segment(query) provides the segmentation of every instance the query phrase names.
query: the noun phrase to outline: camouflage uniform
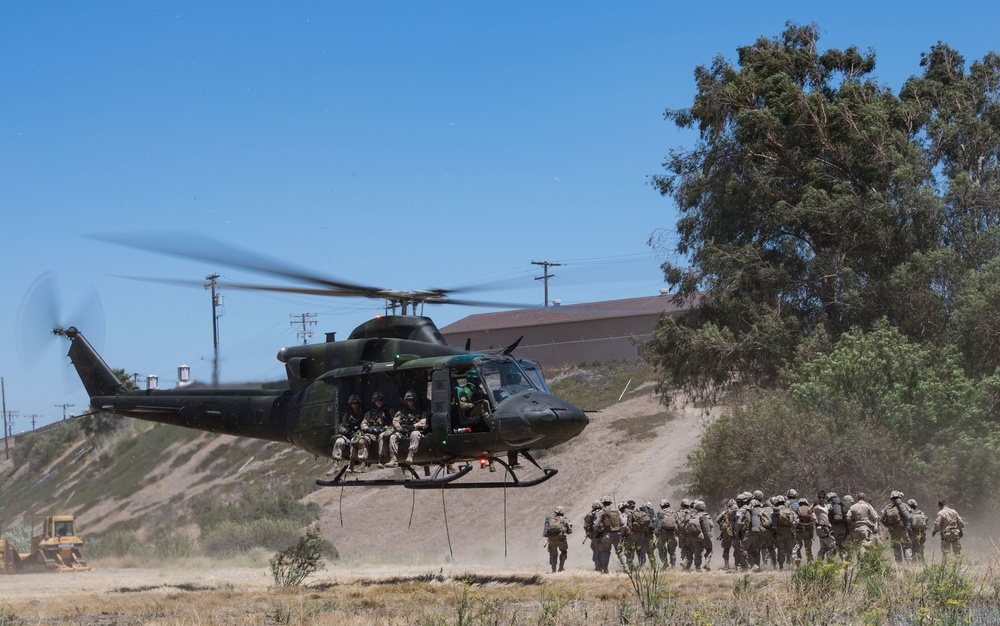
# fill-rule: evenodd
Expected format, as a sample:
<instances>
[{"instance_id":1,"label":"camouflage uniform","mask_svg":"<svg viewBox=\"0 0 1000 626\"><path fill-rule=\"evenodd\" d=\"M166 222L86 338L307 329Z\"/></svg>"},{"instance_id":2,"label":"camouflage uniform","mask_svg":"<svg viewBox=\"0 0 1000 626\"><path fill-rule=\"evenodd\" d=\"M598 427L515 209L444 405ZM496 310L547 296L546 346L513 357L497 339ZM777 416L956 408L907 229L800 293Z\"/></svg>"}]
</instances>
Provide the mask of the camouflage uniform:
<instances>
[{"instance_id":1,"label":"camouflage uniform","mask_svg":"<svg viewBox=\"0 0 1000 626\"><path fill-rule=\"evenodd\" d=\"M737 507L733 529L736 536L734 543L735 551L735 567L743 570L752 568L753 564L750 553L752 541L751 535L752 519L752 512L750 494L743 491L736 499Z\"/></svg>"},{"instance_id":2,"label":"camouflage uniform","mask_svg":"<svg viewBox=\"0 0 1000 626\"><path fill-rule=\"evenodd\" d=\"M796 546L796 564L801 563L802 554L806 554L807 562L811 562L813 558L812 547L815 526L812 514L812 508L809 504L807 498L800 498L797 504L796 511L797 524L794 531L794 535Z\"/></svg>"},{"instance_id":3,"label":"camouflage uniform","mask_svg":"<svg viewBox=\"0 0 1000 626\"><path fill-rule=\"evenodd\" d=\"M919 509L917 503L914 499L910 499L907 503L910 508L911 518L911 526L909 530L911 551L915 560L919 560L922 564L925 560L925 547L928 521L928 517L923 511Z\"/></svg>"},{"instance_id":4,"label":"camouflage uniform","mask_svg":"<svg viewBox=\"0 0 1000 626\"><path fill-rule=\"evenodd\" d=\"M706 504L701 500L694 502L692 518L696 519L701 529L701 536L688 536L690 550L696 571L701 571L704 565L704 571L710 571L710 562L713 550L712 537L714 525L711 515L706 512Z\"/></svg>"},{"instance_id":5,"label":"camouflage uniform","mask_svg":"<svg viewBox=\"0 0 1000 626\"><path fill-rule=\"evenodd\" d=\"M689 543L688 535L685 529L686 524L688 520L693 513L691 500L685 498L680 501L680 509L677 516L678 526L677 536L681 567L686 570L692 565L692 552Z\"/></svg>"},{"instance_id":6,"label":"camouflage uniform","mask_svg":"<svg viewBox=\"0 0 1000 626\"><path fill-rule=\"evenodd\" d=\"M812 511L811 515L814 527L819 543L819 549L816 558L820 560L826 559L830 560L833 556L837 555L837 549L829 517L829 511L825 503L825 495L824 498L818 500L812 507Z\"/></svg>"},{"instance_id":7,"label":"camouflage uniform","mask_svg":"<svg viewBox=\"0 0 1000 626\"><path fill-rule=\"evenodd\" d=\"M377 442L377 463L383 463L388 459L387 455L389 438L394 431L392 424L392 412L385 401L384 395L380 392L375 392L372 397L373 408L365 414L365 422L363 426L366 444Z\"/></svg>"},{"instance_id":8,"label":"camouflage uniform","mask_svg":"<svg viewBox=\"0 0 1000 626\"><path fill-rule=\"evenodd\" d=\"M849 541L850 532L846 516L848 507L844 507L836 493L832 492L827 495L827 509L833 537L838 554L842 557L846 557L846 552Z\"/></svg>"},{"instance_id":9,"label":"camouflage uniform","mask_svg":"<svg viewBox=\"0 0 1000 626\"><path fill-rule=\"evenodd\" d=\"M393 419L393 425L394 431L389 440L390 463L386 464L385 467L393 467L397 466L398 445L399 439L404 438L408 439L407 457L404 463L408 465L413 463L414 455L419 445L420 438L428 423L429 413L424 409L419 408L416 395L412 391L408 391L404 397L404 405L396 414Z\"/></svg>"},{"instance_id":10,"label":"camouflage uniform","mask_svg":"<svg viewBox=\"0 0 1000 626\"><path fill-rule=\"evenodd\" d=\"M365 471L368 464L367 461L371 444L379 440L378 459L381 463L381 448L382 436L391 421L390 412L384 405L384 398L381 393L376 393L373 399L375 406L364 415L359 432L355 437L354 447L356 455L360 465L360 471Z\"/></svg>"},{"instance_id":11,"label":"camouflage uniform","mask_svg":"<svg viewBox=\"0 0 1000 626\"><path fill-rule=\"evenodd\" d=\"M597 562L597 571L604 573L609 573L610 554L613 548L623 568L627 565L621 550L621 531L623 524L620 512L614 507L611 498L605 497L601 501L604 506L594 516L594 540L596 544Z\"/></svg>"},{"instance_id":12,"label":"camouflage uniform","mask_svg":"<svg viewBox=\"0 0 1000 626\"><path fill-rule=\"evenodd\" d=\"M334 438L334 443L332 457L334 465L326 474L331 475L339 471L339 463L343 460L345 447L348 448L347 461L351 462L351 446L360 432L363 415L361 408L360 396L352 395L349 400L349 408L340 416L338 431Z\"/></svg>"},{"instance_id":13,"label":"camouflage uniform","mask_svg":"<svg viewBox=\"0 0 1000 626\"><path fill-rule=\"evenodd\" d=\"M776 562L779 569L783 569L785 563L792 564L795 554L795 538L794 534L798 516L791 508L784 496L776 496L773 500L776 508L772 520L772 527L774 532L776 551Z\"/></svg>"},{"instance_id":14,"label":"camouflage uniform","mask_svg":"<svg viewBox=\"0 0 1000 626\"><path fill-rule=\"evenodd\" d=\"M906 548L911 544L907 528L909 524L910 514L909 508L901 499L903 494L899 492L893 492L890 497L890 501L882 510L879 515L879 521L886 528L888 532L894 556L896 563L904 562Z\"/></svg>"},{"instance_id":15,"label":"camouflage uniform","mask_svg":"<svg viewBox=\"0 0 1000 626\"><path fill-rule=\"evenodd\" d=\"M547 540L547 547L549 555L549 560L552 572L563 571L568 554L568 535L572 533L572 524L565 516L564 507L557 507L554 512L554 516L547 516L543 530L543 535Z\"/></svg>"},{"instance_id":16,"label":"camouflage uniform","mask_svg":"<svg viewBox=\"0 0 1000 626\"><path fill-rule=\"evenodd\" d=\"M858 497L858 501L851 506L847 513L847 517L851 532L851 543L853 548L860 550L860 554L864 554L877 540L876 532L879 522L878 513L866 499L862 492Z\"/></svg>"},{"instance_id":17,"label":"camouflage uniform","mask_svg":"<svg viewBox=\"0 0 1000 626\"><path fill-rule=\"evenodd\" d=\"M597 511L601 509L601 503L597 501L593 501L591 512L585 515L584 522L584 530L586 539L590 541L590 545L592 552L592 560L595 566L595 571L600 571L597 565L598 561L597 544L595 540L594 521Z\"/></svg>"},{"instance_id":18,"label":"camouflage uniform","mask_svg":"<svg viewBox=\"0 0 1000 626\"><path fill-rule=\"evenodd\" d=\"M946 561L949 553L961 555L961 544L960 540L964 534L964 522L958 513L947 505L942 499L939 503L939 511L935 520L932 536L940 532L941 536L942 562Z\"/></svg>"},{"instance_id":19,"label":"camouflage uniform","mask_svg":"<svg viewBox=\"0 0 1000 626\"><path fill-rule=\"evenodd\" d=\"M678 522L676 513L670 509L670 501L662 500L660 504L661 510L656 517L656 523L654 531L656 539L656 547L660 563L674 568L676 562L677 534Z\"/></svg>"},{"instance_id":20,"label":"camouflage uniform","mask_svg":"<svg viewBox=\"0 0 1000 626\"><path fill-rule=\"evenodd\" d=\"M652 543L651 510L646 510L645 505L637 511L635 507L635 501L629 500L626 509L628 534L624 542L627 559L631 563L633 555L636 557L638 566L643 566L649 556Z\"/></svg>"},{"instance_id":21,"label":"camouflage uniform","mask_svg":"<svg viewBox=\"0 0 1000 626\"><path fill-rule=\"evenodd\" d=\"M730 499L727 503L726 507L719 515L715 521L720 531L719 539L722 549L722 555L724 562L724 570L730 570L730 552L737 540L735 530L735 515L737 508L735 499Z\"/></svg>"},{"instance_id":22,"label":"camouflage uniform","mask_svg":"<svg viewBox=\"0 0 1000 626\"><path fill-rule=\"evenodd\" d=\"M766 532L761 533L756 537L760 543L759 547L762 560L768 562L773 568L777 568L777 545L776 541L777 535L777 511L769 498L761 507L762 515L769 513L769 517L771 521L770 527L766 529Z\"/></svg>"}]
</instances>

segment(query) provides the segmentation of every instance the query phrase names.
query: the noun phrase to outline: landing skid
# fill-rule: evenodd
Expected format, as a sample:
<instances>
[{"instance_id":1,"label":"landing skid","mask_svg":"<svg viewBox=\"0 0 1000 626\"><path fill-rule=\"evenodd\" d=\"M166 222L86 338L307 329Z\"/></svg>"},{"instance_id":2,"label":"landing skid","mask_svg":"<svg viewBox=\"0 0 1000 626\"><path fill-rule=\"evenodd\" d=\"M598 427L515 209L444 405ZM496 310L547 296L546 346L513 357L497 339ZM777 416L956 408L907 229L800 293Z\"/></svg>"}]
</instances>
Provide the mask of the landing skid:
<instances>
[{"instance_id":1,"label":"landing skid","mask_svg":"<svg viewBox=\"0 0 1000 626\"><path fill-rule=\"evenodd\" d=\"M557 469L542 469L531 456L524 451L523 456L542 471L543 475L537 478L528 480L520 480L512 467L506 462L498 458L493 458L491 462L500 463L513 482L501 481L454 482L472 472L473 465L468 463L458 468L455 473L446 474L447 463L441 463L431 477L420 477L413 466L400 466L404 471L408 471L411 477L399 479L362 479L355 476L346 479L347 467L343 469L331 480L317 479L316 484L323 487L355 487L400 486L410 489L480 489L503 488L521 488L534 486L546 481L558 473Z\"/></svg>"}]
</instances>

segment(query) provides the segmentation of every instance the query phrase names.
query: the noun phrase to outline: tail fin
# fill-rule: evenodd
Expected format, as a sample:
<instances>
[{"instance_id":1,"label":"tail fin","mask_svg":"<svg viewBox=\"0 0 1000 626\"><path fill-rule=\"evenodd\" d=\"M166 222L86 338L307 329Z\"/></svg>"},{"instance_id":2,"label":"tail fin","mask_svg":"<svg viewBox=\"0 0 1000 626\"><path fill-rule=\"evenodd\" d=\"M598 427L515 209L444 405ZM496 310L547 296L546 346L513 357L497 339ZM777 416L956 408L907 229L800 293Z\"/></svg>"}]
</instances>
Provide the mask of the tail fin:
<instances>
[{"instance_id":1,"label":"tail fin","mask_svg":"<svg viewBox=\"0 0 1000 626\"><path fill-rule=\"evenodd\" d=\"M53 334L64 336L71 340L71 344L68 354L87 392L90 397L116 395L125 391L125 387L85 338L79 330L72 326L66 329L58 328L53 329Z\"/></svg>"}]
</instances>

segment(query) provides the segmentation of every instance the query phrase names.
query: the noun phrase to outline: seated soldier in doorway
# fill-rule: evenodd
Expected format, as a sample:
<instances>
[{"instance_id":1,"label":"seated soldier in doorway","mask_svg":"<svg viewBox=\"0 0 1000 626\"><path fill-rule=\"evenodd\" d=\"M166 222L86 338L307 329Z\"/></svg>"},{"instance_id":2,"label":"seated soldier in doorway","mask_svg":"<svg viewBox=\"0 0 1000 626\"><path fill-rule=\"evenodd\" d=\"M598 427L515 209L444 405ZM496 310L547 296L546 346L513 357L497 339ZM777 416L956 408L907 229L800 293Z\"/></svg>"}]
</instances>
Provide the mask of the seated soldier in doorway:
<instances>
[{"instance_id":1,"label":"seated soldier in doorway","mask_svg":"<svg viewBox=\"0 0 1000 626\"><path fill-rule=\"evenodd\" d=\"M332 457L334 463L325 475L330 476L336 474L340 471L340 463L343 459L344 448L355 439L355 435L360 431L363 416L361 400L357 394L352 394L348 401L348 408L341 416L337 433L334 438L334 447ZM351 461L351 449L348 447L348 465Z\"/></svg>"},{"instance_id":2,"label":"seated soldier in doorway","mask_svg":"<svg viewBox=\"0 0 1000 626\"><path fill-rule=\"evenodd\" d=\"M372 396L373 407L365 413L361 426L359 441L357 445L358 449L357 457L360 463L363 459L367 460L368 452L371 444L378 441L377 450L378 457L377 462L381 463L383 451L387 446L388 437L392 434L392 415L386 404L384 394L380 391L375 391ZM368 463L364 464L362 471L367 467Z\"/></svg>"},{"instance_id":3,"label":"seated soldier in doorway","mask_svg":"<svg viewBox=\"0 0 1000 626\"><path fill-rule=\"evenodd\" d=\"M417 395L411 390L404 394L404 404L393 418L393 425L394 431L389 440L390 462L383 467L393 468L398 466L397 458L400 437L408 439L407 458L403 465L412 465L415 453L419 444L419 440L428 427L429 419L428 411L419 405Z\"/></svg>"},{"instance_id":4,"label":"seated soldier in doorway","mask_svg":"<svg viewBox=\"0 0 1000 626\"><path fill-rule=\"evenodd\" d=\"M460 426L476 429L483 427L483 420L490 415L491 409L487 393L483 388L478 373L475 369L470 369L464 379L459 379L459 385L456 389L456 400L461 409Z\"/></svg>"}]
</instances>

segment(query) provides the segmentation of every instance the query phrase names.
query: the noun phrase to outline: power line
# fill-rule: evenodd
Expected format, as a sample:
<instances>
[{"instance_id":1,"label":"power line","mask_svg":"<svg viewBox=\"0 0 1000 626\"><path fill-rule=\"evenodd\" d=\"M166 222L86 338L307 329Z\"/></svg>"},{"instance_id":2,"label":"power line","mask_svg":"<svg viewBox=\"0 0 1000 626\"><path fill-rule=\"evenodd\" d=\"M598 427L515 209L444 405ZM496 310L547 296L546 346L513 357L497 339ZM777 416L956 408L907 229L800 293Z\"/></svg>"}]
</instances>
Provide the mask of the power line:
<instances>
[{"instance_id":1,"label":"power line","mask_svg":"<svg viewBox=\"0 0 1000 626\"><path fill-rule=\"evenodd\" d=\"M553 277L556 275L550 275L548 272L549 267L562 266L562 263L554 263L546 261L538 262L540 261L532 261L531 264L543 266L543 276L539 277L535 277L535 280L543 280L544 286L544 306L548 307L549 303L548 292L548 279Z\"/></svg>"},{"instance_id":2,"label":"power line","mask_svg":"<svg viewBox=\"0 0 1000 626\"><path fill-rule=\"evenodd\" d=\"M309 339L313 337L313 330L308 327L316 325L317 313L303 313L298 315L290 314L291 319L290 323L293 327L297 324L301 325L301 330L297 330L297 337L303 339L303 345L307 344Z\"/></svg>"}]
</instances>

